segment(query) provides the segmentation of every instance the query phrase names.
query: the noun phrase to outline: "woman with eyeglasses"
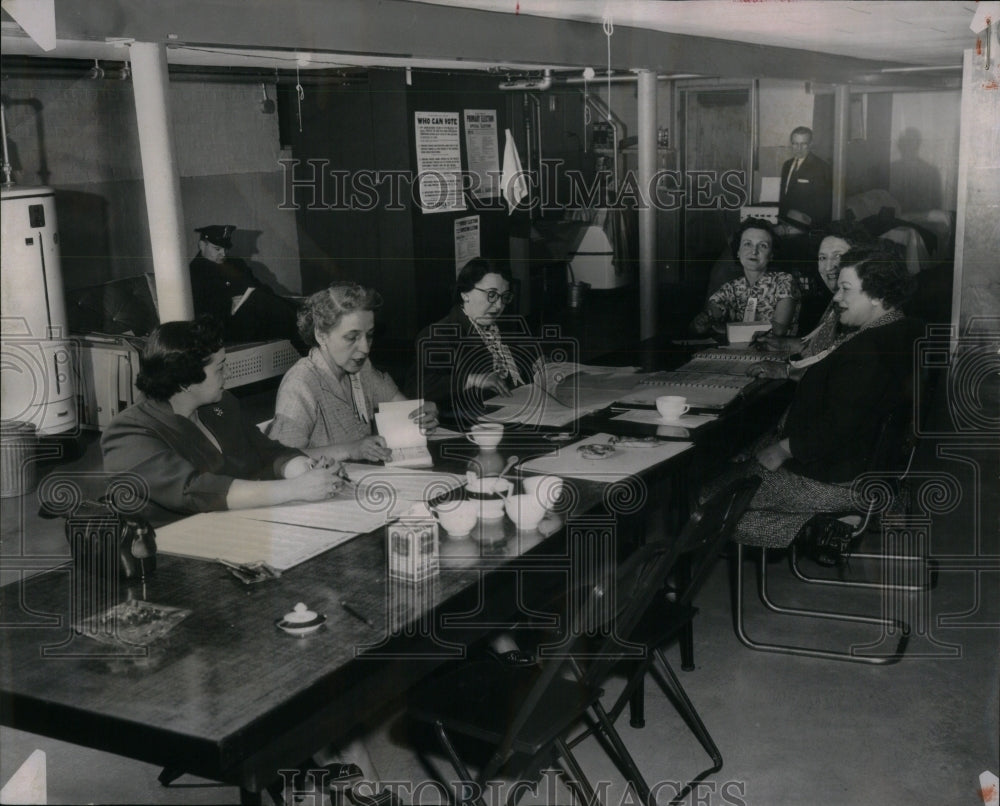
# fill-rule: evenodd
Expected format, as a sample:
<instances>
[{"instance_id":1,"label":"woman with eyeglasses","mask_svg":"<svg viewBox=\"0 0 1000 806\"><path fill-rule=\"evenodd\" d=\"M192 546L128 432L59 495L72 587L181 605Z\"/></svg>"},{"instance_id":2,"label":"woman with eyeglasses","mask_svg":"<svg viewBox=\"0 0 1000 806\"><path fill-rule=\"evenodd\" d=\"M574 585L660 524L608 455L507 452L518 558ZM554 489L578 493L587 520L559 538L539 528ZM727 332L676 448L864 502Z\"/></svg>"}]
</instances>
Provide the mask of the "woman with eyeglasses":
<instances>
[{"instance_id":1,"label":"woman with eyeglasses","mask_svg":"<svg viewBox=\"0 0 1000 806\"><path fill-rule=\"evenodd\" d=\"M483 401L494 396L508 394L512 389L532 382L532 364L540 357L540 350L521 320L500 318L512 298L510 270L484 258L475 258L464 266L457 276L455 305L447 316L420 332L416 341L417 359L408 384L411 394L437 402L442 419L466 424L484 411Z\"/></svg>"},{"instance_id":2,"label":"woman with eyeglasses","mask_svg":"<svg viewBox=\"0 0 1000 806\"><path fill-rule=\"evenodd\" d=\"M373 434L374 413L379 403L407 400L389 375L373 367L369 359L375 327L375 311L383 302L378 292L350 282L338 282L308 298L298 313L298 325L301 337L311 348L309 353L290 368L282 380L277 394L275 416L268 429L268 436L287 446L302 449L324 448L327 455L338 460L384 461L392 455L383 437ZM414 409L409 416L427 432L437 427L437 409L433 402L426 402L423 407Z\"/></svg>"}]
</instances>

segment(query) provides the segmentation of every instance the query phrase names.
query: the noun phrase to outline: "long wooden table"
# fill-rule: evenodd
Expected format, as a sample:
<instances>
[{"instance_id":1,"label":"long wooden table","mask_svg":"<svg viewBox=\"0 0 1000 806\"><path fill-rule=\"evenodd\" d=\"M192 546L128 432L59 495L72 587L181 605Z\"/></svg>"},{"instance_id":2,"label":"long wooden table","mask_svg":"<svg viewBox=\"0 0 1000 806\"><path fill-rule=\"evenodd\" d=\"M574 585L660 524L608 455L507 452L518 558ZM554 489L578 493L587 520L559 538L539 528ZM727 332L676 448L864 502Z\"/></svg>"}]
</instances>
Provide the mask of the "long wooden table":
<instances>
[{"instance_id":1,"label":"long wooden table","mask_svg":"<svg viewBox=\"0 0 1000 806\"><path fill-rule=\"evenodd\" d=\"M160 554L156 573L142 585L121 589L120 595L192 611L167 636L147 648L110 647L72 629L86 613L86 603L70 564L0 590L0 607L7 616L0 658L0 721L9 726L234 784L252 801L277 777L279 769L292 768L385 705L442 663L461 656L464 646L494 629L501 612L474 617L482 602L506 606L518 600L509 590L533 574L541 579L569 566L565 526L549 534L518 533L507 519L488 525L490 541L442 539L441 572L426 584L398 583L387 578L385 527L355 538L288 571L276 579L246 587L217 563ZM614 517L604 506L605 484L573 479L573 510L563 515L572 524L577 517ZM274 624L300 600L328 618L320 631L303 638L290 637ZM475 447L463 440L436 446L451 456L442 466L456 471L475 454ZM340 606L345 598L371 622L371 626ZM542 600L558 592L540 588L535 592ZM516 451L524 458L526 445L514 439Z\"/></svg>"},{"instance_id":2,"label":"long wooden table","mask_svg":"<svg viewBox=\"0 0 1000 806\"><path fill-rule=\"evenodd\" d=\"M162 555L155 575L140 586L121 590L121 595L192 611L168 636L147 649L109 647L75 631L84 604L70 564L0 590L5 629L0 658L0 722L11 727L103 750L240 786L245 801L254 802L282 769L292 768L397 697L439 665L462 655L463 648L496 627L498 612L478 622L474 615L483 603L506 606L518 600L508 589L536 571L546 573L567 567L567 536L577 520L598 517L623 520L606 498L607 484L573 479L573 510L563 514L568 524L550 534L520 533L505 519L501 539L442 541L441 570L429 583L412 585L388 579L385 527L358 537L285 572L280 578L246 587L216 563ZM692 450L663 463L646 474L648 485L670 484L675 500L686 500ZM295 638L276 629L275 623L299 601L328 618L321 630L307 637ZM437 468L461 471L478 449L463 440L436 444ZM581 421L582 432L614 428L606 416ZM527 445L511 430L509 450L525 459ZM370 625L340 606L345 598L370 621ZM551 599L555 592L539 584L538 600Z\"/></svg>"}]
</instances>

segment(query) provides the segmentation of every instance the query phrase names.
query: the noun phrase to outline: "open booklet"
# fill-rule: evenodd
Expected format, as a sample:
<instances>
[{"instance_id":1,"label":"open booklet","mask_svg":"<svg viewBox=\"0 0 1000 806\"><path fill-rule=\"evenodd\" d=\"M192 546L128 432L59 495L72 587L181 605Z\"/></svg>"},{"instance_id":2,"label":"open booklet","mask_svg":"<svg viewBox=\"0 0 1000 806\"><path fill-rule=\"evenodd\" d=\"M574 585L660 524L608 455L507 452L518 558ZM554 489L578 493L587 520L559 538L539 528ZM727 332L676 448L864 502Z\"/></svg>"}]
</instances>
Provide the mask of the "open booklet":
<instances>
[{"instance_id":1,"label":"open booklet","mask_svg":"<svg viewBox=\"0 0 1000 806\"><path fill-rule=\"evenodd\" d=\"M639 378L634 367L608 367L549 361L537 367L530 383L512 390L509 394L492 398L486 401L488 405L501 407L486 414L482 419L501 422L513 422L536 426L561 427L584 415L604 408L635 387Z\"/></svg>"},{"instance_id":2,"label":"open booklet","mask_svg":"<svg viewBox=\"0 0 1000 806\"><path fill-rule=\"evenodd\" d=\"M433 461L427 447L427 437L418 424L408 416L425 403L422 399L379 403L379 411L374 414L378 432L386 441L387 446L392 452L390 459L385 462L386 466L407 467L432 467Z\"/></svg>"}]
</instances>

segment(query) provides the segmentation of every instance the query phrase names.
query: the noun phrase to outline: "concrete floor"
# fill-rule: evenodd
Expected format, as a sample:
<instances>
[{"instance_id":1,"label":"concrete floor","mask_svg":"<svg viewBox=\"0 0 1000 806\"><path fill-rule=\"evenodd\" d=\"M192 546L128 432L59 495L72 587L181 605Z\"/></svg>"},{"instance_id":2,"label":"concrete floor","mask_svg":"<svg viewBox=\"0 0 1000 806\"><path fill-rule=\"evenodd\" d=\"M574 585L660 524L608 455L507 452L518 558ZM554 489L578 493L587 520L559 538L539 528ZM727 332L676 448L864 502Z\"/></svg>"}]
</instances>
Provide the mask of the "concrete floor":
<instances>
[{"instance_id":1,"label":"concrete floor","mask_svg":"<svg viewBox=\"0 0 1000 806\"><path fill-rule=\"evenodd\" d=\"M727 569L720 561L701 592L695 635L696 671L678 674L725 758L725 767L684 802L691 804L746 804L750 806L796 806L800 804L908 806L981 803L978 779L982 770L998 771L998 714L1000 710L1000 572L949 569L949 564L969 566L969 557L991 558L995 570L999 553L996 444L959 446L944 437L922 444L918 467L941 476L950 474L961 496L952 510L930 516L933 555L962 558L962 562L946 562L935 590L905 602L915 631L908 656L896 665L877 667L749 651L736 640L731 623ZM46 752L48 803L182 804L238 802L238 790L185 776L167 789L157 783L157 767L0 727L0 784L5 783L36 747ZM650 782L685 781L708 765L708 758L653 683L647 679L647 726L637 731L623 717L618 727ZM2 500L5 566L0 581L10 582L10 558L21 552L56 560L67 553L59 521L41 521L35 514L36 499L32 495ZM428 774L409 747L399 702L387 702L387 717L365 737L373 763L384 783L426 781ZM754 635L842 648L878 638L876 628L838 626L762 615L750 584L748 629ZM636 803L593 739L578 747L579 757L592 780L610 782L605 804ZM773 564L775 599L816 604L844 601L828 591L807 590L789 579L785 563ZM523 803L572 804L571 795L560 784L544 785ZM848 607L877 614L883 604L877 592L851 592ZM61 467L63 472L93 468L96 452L92 444L81 460ZM438 803L438 796L426 787L413 803ZM669 801L674 787L664 783L662 803ZM676 647L667 653L679 670ZM621 683L611 681L609 697Z\"/></svg>"}]
</instances>

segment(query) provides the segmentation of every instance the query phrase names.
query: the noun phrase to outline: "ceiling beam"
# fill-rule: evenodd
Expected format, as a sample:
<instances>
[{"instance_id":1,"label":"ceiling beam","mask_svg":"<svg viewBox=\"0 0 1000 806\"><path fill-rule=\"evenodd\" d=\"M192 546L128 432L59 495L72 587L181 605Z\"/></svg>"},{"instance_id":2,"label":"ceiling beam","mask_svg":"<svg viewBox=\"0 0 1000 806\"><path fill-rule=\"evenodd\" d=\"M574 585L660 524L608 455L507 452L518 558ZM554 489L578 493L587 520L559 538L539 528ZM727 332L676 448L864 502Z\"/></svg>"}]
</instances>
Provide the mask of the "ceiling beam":
<instances>
[{"instance_id":1,"label":"ceiling beam","mask_svg":"<svg viewBox=\"0 0 1000 806\"><path fill-rule=\"evenodd\" d=\"M141 41L248 49L266 48L421 59L488 62L505 65L532 64L572 67L591 66L600 71L607 61L607 40L600 24L507 14L396 0L260 0L170 0L55 0L58 39L103 41L108 38L130 38ZM613 69L644 69L662 73L696 73L709 76L779 78L844 84L860 73L870 74L898 63L857 59L807 51L616 26L611 43Z\"/></svg>"}]
</instances>

